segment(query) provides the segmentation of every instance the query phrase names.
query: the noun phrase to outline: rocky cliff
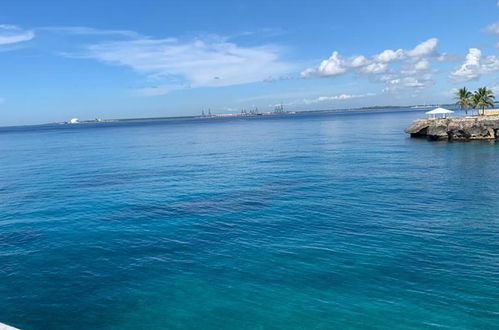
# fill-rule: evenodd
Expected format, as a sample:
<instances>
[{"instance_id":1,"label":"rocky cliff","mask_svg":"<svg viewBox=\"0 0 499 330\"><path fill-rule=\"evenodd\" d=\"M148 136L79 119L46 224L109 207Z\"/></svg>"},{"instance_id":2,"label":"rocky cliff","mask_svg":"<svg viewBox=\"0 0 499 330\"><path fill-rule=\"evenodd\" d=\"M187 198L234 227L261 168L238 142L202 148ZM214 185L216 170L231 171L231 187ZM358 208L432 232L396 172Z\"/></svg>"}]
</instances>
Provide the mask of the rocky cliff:
<instances>
[{"instance_id":1,"label":"rocky cliff","mask_svg":"<svg viewBox=\"0 0 499 330\"><path fill-rule=\"evenodd\" d=\"M414 137L425 137L434 140L449 140L458 141L481 140L488 140L499 139L499 116L485 116L481 117L464 117L448 118L426 119L417 119L404 131Z\"/></svg>"}]
</instances>

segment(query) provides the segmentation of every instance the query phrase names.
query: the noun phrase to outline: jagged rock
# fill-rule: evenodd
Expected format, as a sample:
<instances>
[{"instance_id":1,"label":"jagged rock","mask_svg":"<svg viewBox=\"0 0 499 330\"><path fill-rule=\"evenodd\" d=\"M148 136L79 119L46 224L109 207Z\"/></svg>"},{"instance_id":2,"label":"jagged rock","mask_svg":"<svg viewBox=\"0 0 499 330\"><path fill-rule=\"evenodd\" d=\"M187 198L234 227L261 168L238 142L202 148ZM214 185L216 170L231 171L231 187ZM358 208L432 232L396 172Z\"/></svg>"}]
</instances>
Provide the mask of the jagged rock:
<instances>
[{"instance_id":1,"label":"jagged rock","mask_svg":"<svg viewBox=\"0 0 499 330\"><path fill-rule=\"evenodd\" d=\"M404 131L414 137L425 137L432 140L451 140L458 141L499 139L499 116L490 116L486 117L464 117L448 118L426 119L417 119Z\"/></svg>"}]
</instances>

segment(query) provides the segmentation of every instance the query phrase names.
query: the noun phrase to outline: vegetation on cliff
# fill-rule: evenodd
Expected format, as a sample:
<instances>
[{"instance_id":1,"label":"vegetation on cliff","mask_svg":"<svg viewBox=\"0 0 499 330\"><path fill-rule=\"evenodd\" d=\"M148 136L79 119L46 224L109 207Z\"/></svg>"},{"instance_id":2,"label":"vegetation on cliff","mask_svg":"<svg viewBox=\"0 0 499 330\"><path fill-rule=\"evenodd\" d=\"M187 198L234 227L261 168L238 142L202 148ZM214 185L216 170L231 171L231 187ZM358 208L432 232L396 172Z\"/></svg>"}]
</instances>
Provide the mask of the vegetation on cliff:
<instances>
[{"instance_id":1,"label":"vegetation on cliff","mask_svg":"<svg viewBox=\"0 0 499 330\"><path fill-rule=\"evenodd\" d=\"M477 109L481 109L481 113L479 110L477 115L483 115L486 108L494 106L495 97L492 91L486 87L482 87L472 93L464 87L455 92L456 104L464 111L467 116L469 108Z\"/></svg>"}]
</instances>

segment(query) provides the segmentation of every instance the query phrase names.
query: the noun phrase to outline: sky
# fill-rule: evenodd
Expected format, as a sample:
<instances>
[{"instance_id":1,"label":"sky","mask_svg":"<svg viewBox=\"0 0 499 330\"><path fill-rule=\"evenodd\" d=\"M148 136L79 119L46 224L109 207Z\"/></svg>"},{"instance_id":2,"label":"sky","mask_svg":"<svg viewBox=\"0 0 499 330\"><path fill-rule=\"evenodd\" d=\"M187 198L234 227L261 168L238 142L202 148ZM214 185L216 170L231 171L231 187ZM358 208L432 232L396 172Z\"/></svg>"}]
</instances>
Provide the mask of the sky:
<instances>
[{"instance_id":1,"label":"sky","mask_svg":"<svg viewBox=\"0 0 499 330\"><path fill-rule=\"evenodd\" d=\"M212 113L232 113L257 107L260 112L271 111L280 102L289 111L332 109L380 105L408 105L453 102L453 91L464 86L471 90L488 85L499 97L499 2L495 0L447 0L419 1L409 0L251 1L83 0L2 0L0 4L0 126L33 124L66 121L72 118L95 119L196 115L210 108Z\"/></svg>"}]
</instances>

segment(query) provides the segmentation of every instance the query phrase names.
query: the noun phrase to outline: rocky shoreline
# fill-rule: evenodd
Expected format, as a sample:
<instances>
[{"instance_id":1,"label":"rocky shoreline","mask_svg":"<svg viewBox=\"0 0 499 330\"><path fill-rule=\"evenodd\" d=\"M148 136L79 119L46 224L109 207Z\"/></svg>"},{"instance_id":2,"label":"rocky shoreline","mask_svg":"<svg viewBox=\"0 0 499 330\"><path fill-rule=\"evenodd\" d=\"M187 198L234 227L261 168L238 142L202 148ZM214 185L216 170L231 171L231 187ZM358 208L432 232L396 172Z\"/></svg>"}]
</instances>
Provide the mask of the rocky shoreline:
<instances>
[{"instance_id":1,"label":"rocky shoreline","mask_svg":"<svg viewBox=\"0 0 499 330\"><path fill-rule=\"evenodd\" d=\"M468 117L421 119L416 120L408 127L404 131L415 138L427 138L431 140L465 141L476 140L495 140L499 139L499 116L477 116L475 117Z\"/></svg>"}]
</instances>

